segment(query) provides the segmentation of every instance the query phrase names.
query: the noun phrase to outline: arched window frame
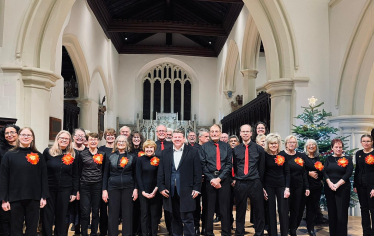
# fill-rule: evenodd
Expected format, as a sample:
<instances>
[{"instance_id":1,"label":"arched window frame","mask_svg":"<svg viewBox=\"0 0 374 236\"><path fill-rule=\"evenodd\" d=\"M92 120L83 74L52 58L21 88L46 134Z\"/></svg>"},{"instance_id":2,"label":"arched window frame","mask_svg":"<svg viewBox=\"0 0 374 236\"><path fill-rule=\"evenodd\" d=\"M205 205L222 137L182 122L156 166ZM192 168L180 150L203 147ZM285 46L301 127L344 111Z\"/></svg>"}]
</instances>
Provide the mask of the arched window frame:
<instances>
[{"instance_id":1,"label":"arched window frame","mask_svg":"<svg viewBox=\"0 0 374 236\"><path fill-rule=\"evenodd\" d=\"M156 118L153 116L154 110L154 84L158 79L161 83L161 108L160 112L163 113L164 111L164 101L165 103L164 94L165 94L164 87L165 81L170 81L171 85L171 97L170 101L171 113L175 113L174 110L174 83L179 80L181 84L181 102L180 107L181 105L181 111L179 115L179 120L184 120L184 85L188 80L191 85L191 95L190 99L191 107L190 109L192 110L192 96L193 84L191 76L182 67L175 65L171 63L163 63L152 67L145 73L142 81L143 85L146 80L149 80L151 84L151 92L150 115L151 119ZM143 111L144 109L144 100L143 102ZM189 112L192 114L192 111ZM166 74L164 73L166 70Z\"/></svg>"}]
</instances>

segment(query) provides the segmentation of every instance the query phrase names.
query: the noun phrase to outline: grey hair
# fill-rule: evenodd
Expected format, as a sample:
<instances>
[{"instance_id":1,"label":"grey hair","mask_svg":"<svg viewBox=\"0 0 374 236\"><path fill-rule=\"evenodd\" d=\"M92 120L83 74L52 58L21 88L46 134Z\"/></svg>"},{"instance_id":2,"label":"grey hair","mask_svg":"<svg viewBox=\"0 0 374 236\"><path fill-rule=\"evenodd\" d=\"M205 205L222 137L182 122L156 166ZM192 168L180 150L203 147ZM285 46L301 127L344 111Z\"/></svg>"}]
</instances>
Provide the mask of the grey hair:
<instances>
[{"instance_id":1,"label":"grey hair","mask_svg":"<svg viewBox=\"0 0 374 236\"><path fill-rule=\"evenodd\" d=\"M231 135L229 138L229 140L233 138L235 138L239 143L239 139L238 136L234 135Z\"/></svg>"},{"instance_id":2,"label":"grey hair","mask_svg":"<svg viewBox=\"0 0 374 236\"><path fill-rule=\"evenodd\" d=\"M314 154L314 158L315 157L319 156L320 152L319 154L319 148L317 142L313 139L308 139L305 143L304 147L304 151L307 156L309 156L308 148L307 147L309 144L310 143L315 145L316 146L316 150Z\"/></svg>"},{"instance_id":3,"label":"grey hair","mask_svg":"<svg viewBox=\"0 0 374 236\"><path fill-rule=\"evenodd\" d=\"M287 147L286 146L289 140L293 138L296 140L296 149L298 146L298 138L297 140L296 136L292 135L290 135L286 137L285 140L285 145L284 143L286 149Z\"/></svg>"},{"instance_id":4,"label":"grey hair","mask_svg":"<svg viewBox=\"0 0 374 236\"><path fill-rule=\"evenodd\" d=\"M204 133L209 133L209 132L206 128L202 128L200 129L199 129L198 133L199 135L197 136L201 137L203 134Z\"/></svg>"}]
</instances>

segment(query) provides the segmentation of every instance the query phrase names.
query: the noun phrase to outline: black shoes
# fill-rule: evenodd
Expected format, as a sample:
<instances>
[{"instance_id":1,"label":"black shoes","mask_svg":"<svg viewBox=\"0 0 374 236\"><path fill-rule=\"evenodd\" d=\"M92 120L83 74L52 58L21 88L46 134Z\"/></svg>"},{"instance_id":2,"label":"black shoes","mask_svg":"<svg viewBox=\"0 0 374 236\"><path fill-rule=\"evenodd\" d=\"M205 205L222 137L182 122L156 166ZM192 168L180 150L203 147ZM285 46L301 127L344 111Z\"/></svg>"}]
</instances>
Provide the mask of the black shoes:
<instances>
[{"instance_id":1,"label":"black shoes","mask_svg":"<svg viewBox=\"0 0 374 236\"><path fill-rule=\"evenodd\" d=\"M205 235L205 228L202 228L201 233L200 231L200 235Z\"/></svg>"},{"instance_id":2,"label":"black shoes","mask_svg":"<svg viewBox=\"0 0 374 236\"><path fill-rule=\"evenodd\" d=\"M213 221L213 223L217 223L221 221L220 219L221 218L217 216Z\"/></svg>"},{"instance_id":3,"label":"black shoes","mask_svg":"<svg viewBox=\"0 0 374 236\"><path fill-rule=\"evenodd\" d=\"M316 234L314 230L310 230L312 231L308 231L309 235L310 236L316 236Z\"/></svg>"}]
</instances>

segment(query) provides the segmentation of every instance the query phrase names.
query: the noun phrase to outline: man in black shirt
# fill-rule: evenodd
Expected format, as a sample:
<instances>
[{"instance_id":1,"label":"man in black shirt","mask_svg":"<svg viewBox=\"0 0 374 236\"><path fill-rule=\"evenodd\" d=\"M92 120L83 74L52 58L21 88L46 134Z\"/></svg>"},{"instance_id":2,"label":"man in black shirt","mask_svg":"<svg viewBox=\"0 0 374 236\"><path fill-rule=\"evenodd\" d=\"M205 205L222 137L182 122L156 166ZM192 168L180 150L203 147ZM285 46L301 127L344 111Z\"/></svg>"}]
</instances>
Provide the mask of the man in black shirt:
<instances>
[{"instance_id":1,"label":"man in black shirt","mask_svg":"<svg viewBox=\"0 0 374 236\"><path fill-rule=\"evenodd\" d=\"M156 135L158 139L156 142L157 147L155 151L155 156L160 158L163 150L165 149L173 146L172 142L170 142L166 141L167 130L166 126L162 125L158 125L156 129ZM169 235L172 235L172 228L171 224L172 220L172 214L169 212L164 210L164 214L165 222ZM161 219L162 215L162 205L163 203L161 198L161 200L159 212L159 219Z\"/></svg>"},{"instance_id":2,"label":"man in black shirt","mask_svg":"<svg viewBox=\"0 0 374 236\"><path fill-rule=\"evenodd\" d=\"M179 130L174 130L172 138L173 146L165 149L162 153L160 159L160 164L158 169L157 184L160 192L163 196L165 210L173 214L172 227L173 235L194 235L194 223L193 212L195 209L195 199L201 191L201 165L197 149L186 145L184 145L184 136L183 132Z\"/></svg>"},{"instance_id":3,"label":"man in black shirt","mask_svg":"<svg viewBox=\"0 0 374 236\"><path fill-rule=\"evenodd\" d=\"M187 138L188 144L186 145L199 148L201 146L197 143L196 142L196 133L192 131L190 131L187 136Z\"/></svg>"},{"instance_id":4,"label":"man in black shirt","mask_svg":"<svg viewBox=\"0 0 374 236\"><path fill-rule=\"evenodd\" d=\"M231 187L230 204L230 209L231 217L230 221L231 225L231 229L233 229L233 223L234 219L233 214L234 197L234 192L235 180L233 179L231 183ZM239 138L235 135L231 135L228 142L233 151L234 148L239 145ZM234 177L234 171L232 167L232 177Z\"/></svg>"},{"instance_id":5,"label":"man in black shirt","mask_svg":"<svg viewBox=\"0 0 374 236\"><path fill-rule=\"evenodd\" d=\"M251 142L252 130L251 126L246 124L241 126L240 131L240 136L242 137L243 143L234 148L233 154L234 170L235 173L234 190L236 206L236 230L235 235L242 236L245 234L244 227L246 210L247 198L250 198L251 204L252 205L255 219L254 223L255 231L255 235L263 235L265 220L263 197L263 189L262 185L265 167L265 154L263 148L253 142Z\"/></svg>"},{"instance_id":6,"label":"man in black shirt","mask_svg":"<svg viewBox=\"0 0 374 236\"><path fill-rule=\"evenodd\" d=\"M232 160L232 152L231 148L227 143L220 141L221 131L221 127L217 125L213 125L210 129L210 134L211 140L203 145L200 154L201 163L203 168L203 173L205 177L207 204L206 230L205 235L209 236L213 236L213 218L217 196L218 197L220 212L222 216L221 224L222 234L220 235L226 236L231 235L230 224L230 192Z\"/></svg>"}]
</instances>

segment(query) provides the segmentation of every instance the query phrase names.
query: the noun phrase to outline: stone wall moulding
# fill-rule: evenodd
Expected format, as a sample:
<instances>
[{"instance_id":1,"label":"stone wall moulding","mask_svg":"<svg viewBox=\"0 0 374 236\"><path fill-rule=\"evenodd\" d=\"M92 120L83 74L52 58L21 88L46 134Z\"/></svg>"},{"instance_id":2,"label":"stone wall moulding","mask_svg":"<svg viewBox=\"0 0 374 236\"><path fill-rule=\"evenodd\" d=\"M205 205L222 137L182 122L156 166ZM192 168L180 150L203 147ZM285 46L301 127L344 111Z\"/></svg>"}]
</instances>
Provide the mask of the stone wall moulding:
<instances>
[{"instance_id":1,"label":"stone wall moulding","mask_svg":"<svg viewBox=\"0 0 374 236\"><path fill-rule=\"evenodd\" d=\"M0 68L2 69L4 73L19 73L22 75L22 79L25 87L35 88L50 91L50 88L55 86L58 79L61 79L61 76L54 73L54 72L37 68L32 67L10 66L5 65Z\"/></svg>"},{"instance_id":2,"label":"stone wall moulding","mask_svg":"<svg viewBox=\"0 0 374 236\"><path fill-rule=\"evenodd\" d=\"M366 130L373 129L374 127L374 115L341 115L343 116L333 117L329 119L329 122L338 124L339 128L343 129L343 131L348 129L355 130L360 130L364 131Z\"/></svg>"},{"instance_id":3,"label":"stone wall moulding","mask_svg":"<svg viewBox=\"0 0 374 236\"><path fill-rule=\"evenodd\" d=\"M240 71L244 78L252 79L256 79L257 77L258 71L256 70L246 69L242 69L244 70L240 70Z\"/></svg>"}]
</instances>

